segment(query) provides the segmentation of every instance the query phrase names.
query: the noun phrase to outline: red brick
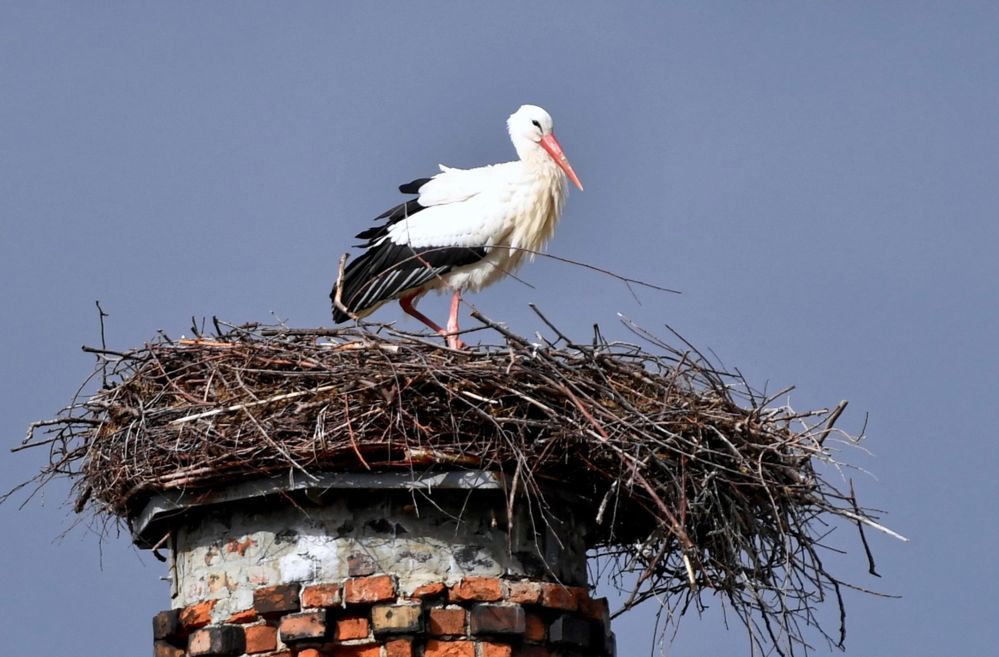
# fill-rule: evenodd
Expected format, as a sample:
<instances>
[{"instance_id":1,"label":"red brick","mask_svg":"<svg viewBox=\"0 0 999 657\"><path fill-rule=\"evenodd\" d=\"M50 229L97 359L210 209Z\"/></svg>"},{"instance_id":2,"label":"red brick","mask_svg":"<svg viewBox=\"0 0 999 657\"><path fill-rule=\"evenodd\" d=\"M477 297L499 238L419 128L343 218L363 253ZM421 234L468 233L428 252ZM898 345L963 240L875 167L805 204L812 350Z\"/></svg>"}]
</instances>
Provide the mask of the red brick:
<instances>
[{"instance_id":1,"label":"red brick","mask_svg":"<svg viewBox=\"0 0 999 657\"><path fill-rule=\"evenodd\" d=\"M341 599L341 593L339 584L318 584L305 587L301 593L301 598L302 606L306 608L339 606Z\"/></svg>"},{"instance_id":2,"label":"red brick","mask_svg":"<svg viewBox=\"0 0 999 657\"><path fill-rule=\"evenodd\" d=\"M524 640L531 641L542 642L546 639L547 624L542 617L532 613L527 612L525 616L525 625Z\"/></svg>"},{"instance_id":3,"label":"red brick","mask_svg":"<svg viewBox=\"0 0 999 657\"><path fill-rule=\"evenodd\" d=\"M180 612L179 617L180 624L189 630L206 626L211 623L212 617L212 611L219 600L208 600L184 607Z\"/></svg>"},{"instance_id":4,"label":"red brick","mask_svg":"<svg viewBox=\"0 0 999 657\"><path fill-rule=\"evenodd\" d=\"M518 604L539 604L541 600L542 589L540 583L536 582L511 582L507 584L508 590L507 601Z\"/></svg>"},{"instance_id":5,"label":"red brick","mask_svg":"<svg viewBox=\"0 0 999 657\"><path fill-rule=\"evenodd\" d=\"M455 607L453 608L434 608L430 610L429 617L429 631L431 635L438 636L452 636L465 634L465 610L461 608Z\"/></svg>"},{"instance_id":6,"label":"red brick","mask_svg":"<svg viewBox=\"0 0 999 657\"><path fill-rule=\"evenodd\" d=\"M344 589L344 599L347 604L367 604L394 600L396 596L394 583L391 576L383 575L348 579Z\"/></svg>"},{"instance_id":7,"label":"red brick","mask_svg":"<svg viewBox=\"0 0 999 657\"><path fill-rule=\"evenodd\" d=\"M569 588L557 583L544 583L542 586L542 604L549 608L572 611L578 607L578 600L574 591Z\"/></svg>"},{"instance_id":8,"label":"red brick","mask_svg":"<svg viewBox=\"0 0 999 657\"><path fill-rule=\"evenodd\" d=\"M356 639L368 638L370 628L368 618L361 616L346 616L336 620L336 626L335 638L339 641L344 641Z\"/></svg>"},{"instance_id":9,"label":"red brick","mask_svg":"<svg viewBox=\"0 0 999 657\"><path fill-rule=\"evenodd\" d=\"M253 625L245 628L245 639L246 643L245 652L250 654L267 652L276 650L277 646L277 628L266 625Z\"/></svg>"},{"instance_id":10,"label":"red brick","mask_svg":"<svg viewBox=\"0 0 999 657\"><path fill-rule=\"evenodd\" d=\"M312 611L286 615L280 621L279 629L281 640L287 643L289 642L324 639L327 635L327 616L325 610L321 611Z\"/></svg>"},{"instance_id":11,"label":"red brick","mask_svg":"<svg viewBox=\"0 0 999 657\"><path fill-rule=\"evenodd\" d=\"M512 653L512 647L508 644L504 644L489 642L481 642L479 645L479 657L511 657Z\"/></svg>"},{"instance_id":12,"label":"red brick","mask_svg":"<svg viewBox=\"0 0 999 657\"><path fill-rule=\"evenodd\" d=\"M354 645L338 646L335 650L336 657L381 657L381 646L378 644L371 644L367 645Z\"/></svg>"},{"instance_id":13,"label":"red brick","mask_svg":"<svg viewBox=\"0 0 999 657\"><path fill-rule=\"evenodd\" d=\"M242 624L254 622L258 617L256 610L252 608L238 611L230 615L226 621L227 623L238 624Z\"/></svg>"},{"instance_id":14,"label":"red brick","mask_svg":"<svg viewBox=\"0 0 999 657\"><path fill-rule=\"evenodd\" d=\"M385 657L412 657L413 655L412 642L407 639L401 639L397 640L392 640L385 643Z\"/></svg>"},{"instance_id":15,"label":"red brick","mask_svg":"<svg viewBox=\"0 0 999 657\"><path fill-rule=\"evenodd\" d=\"M281 585L261 588L254 591L254 607L259 614L281 614L300 610L299 601L300 583Z\"/></svg>"},{"instance_id":16,"label":"red brick","mask_svg":"<svg viewBox=\"0 0 999 657\"><path fill-rule=\"evenodd\" d=\"M502 582L498 578L482 577L470 577L464 579L450 588L449 599L454 602L490 602L500 600L503 596Z\"/></svg>"},{"instance_id":17,"label":"red brick","mask_svg":"<svg viewBox=\"0 0 999 657\"><path fill-rule=\"evenodd\" d=\"M419 599L440 596L446 591L446 585L442 582L434 582L417 587L410 595L409 597Z\"/></svg>"},{"instance_id":18,"label":"red brick","mask_svg":"<svg viewBox=\"0 0 999 657\"><path fill-rule=\"evenodd\" d=\"M186 653L184 649L175 646L164 640L156 640L154 643L154 657L185 657Z\"/></svg>"},{"instance_id":19,"label":"red brick","mask_svg":"<svg viewBox=\"0 0 999 657\"><path fill-rule=\"evenodd\" d=\"M314 648L305 648L307 649L302 649L295 652L295 657L325 657L322 652L318 649Z\"/></svg>"},{"instance_id":20,"label":"red brick","mask_svg":"<svg viewBox=\"0 0 999 657\"><path fill-rule=\"evenodd\" d=\"M474 657L475 649L475 644L471 641L444 641L433 639L429 639L426 644L424 651L424 657Z\"/></svg>"},{"instance_id":21,"label":"red brick","mask_svg":"<svg viewBox=\"0 0 999 657\"><path fill-rule=\"evenodd\" d=\"M589 589L587 587L579 586L571 586L567 587L575 599L578 610L581 609L587 602L591 601Z\"/></svg>"}]
</instances>

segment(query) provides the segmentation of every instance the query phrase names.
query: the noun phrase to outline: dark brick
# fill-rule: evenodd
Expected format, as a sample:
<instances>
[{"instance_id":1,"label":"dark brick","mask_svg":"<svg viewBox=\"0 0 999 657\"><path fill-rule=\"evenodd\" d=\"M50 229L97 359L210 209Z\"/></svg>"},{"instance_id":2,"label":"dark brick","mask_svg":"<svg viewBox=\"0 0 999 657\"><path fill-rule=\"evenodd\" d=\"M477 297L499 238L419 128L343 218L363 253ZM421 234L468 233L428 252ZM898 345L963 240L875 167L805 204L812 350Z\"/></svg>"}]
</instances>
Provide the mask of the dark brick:
<instances>
[{"instance_id":1,"label":"dark brick","mask_svg":"<svg viewBox=\"0 0 999 657\"><path fill-rule=\"evenodd\" d=\"M470 632L474 635L521 634L525 633L525 613L523 608L517 605L479 604L472 607L470 614Z\"/></svg>"},{"instance_id":2,"label":"dark brick","mask_svg":"<svg viewBox=\"0 0 999 657\"><path fill-rule=\"evenodd\" d=\"M561 615L551 625L549 629L549 642L559 646L573 647L585 649L591 645L593 632L590 623L577 617L566 615Z\"/></svg>"},{"instance_id":3,"label":"dark brick","mask_svg":"<svg viewBox=\"0 0 999 657\"><path fill-rule=\"evenodd\" d=\"M254 590L254 607L260 615L277 614L298 611L300 607L299 603L300 583L287 584L262 588Z\"/></svg>"},{"instance_id":4,"label":"dark brick","mask_svg":"<svg viewBox=\"0 0 999 657\"><path fill-rule=\"evenodd\" d=\"M216 625L199 629L192 633L188 642L188 653L193 657L223 657L242 654L245 649L245 639L243 627L234 625Z\"/></svg>"},{"instance_id":5,"label":"dark brick","mask_svg":"<svg viewBox=\"0 0 999 657\"><path fill-rule=\"evenodd\" d=\"M616 638L614 632L608 632L604 639L604 653L605 657L616 657Z\"/></svg>"},{"instance_id":6,"label":"dark brick","mask_svg":"<svg viewBox=\"0 0 999 657\"><path fill-rule=\"evenodd\" d=\"M524 639L527 641L542 642L546 639L547 633L547 624L543 617L537 614L530 612L525 612L525 628Z\"/></svg>"},{"instance_id":7,"label":"dark brick","mask_svg":"<svg viewBox=\"0 0 999 657\"><path fill-rule=\"evenodd\" d=\"M604 624L609 626L609 606L607 598L598 598L596 599L587 598L580 600L579 611L585 616L590 619Z\"/></svg>"},{"instance_id":8,"label":"dark brick","mask_svg":"<svg viewBox=\"0 0 999 657\"><path fill-rule=\"evenodd\" d=\"M184 649L176 646L164 640L158 640L154 642L154 649L153 653L154 657L185 657L186 654Z\"/></svg>"},{"instance_id":9,"label":"dark brick","mask_svg":"<svg viewBox=\"0 0 999 657\"><path fill-rule=\"evenodd\" d=\"M526 645L517 646L513 652L513 657L560 657L550 650L545 646L524 644Z\"/></svg>"},{"instance_id":10,"label":"dark brick","mask_svg":"<svg viewBox=\"0 0 999 657\"><path fill-rule=\"evenodd\" d=\"M373 575L376 571L376 566L373 560L365 554L352 554L347 557L348 567L348 574L352 577L363 577Z\"/></svg>"},{"instance_id":11,"label":"dark brick","mask_svg":"<svg viewBox=\"0 0 999 657\"><path fill-rule=\"evenodd\" d=\"M280 639L288 644L298 641L314 641L328 638L329 628L327 610L318 610L287 615L282 618L279 627Z\"/></svg>"},{"instance_id":12,"label":"dark brick","mask_svg":"<svg viewBox=\"0 0 999 657\"><path fill-rule=\"evenodd\" d=\"M175 640L183 637L183 631L179 619L180 609L171 609L160 612L153 617L153 634L154 640Z\"/></svg>"}]
</instances>

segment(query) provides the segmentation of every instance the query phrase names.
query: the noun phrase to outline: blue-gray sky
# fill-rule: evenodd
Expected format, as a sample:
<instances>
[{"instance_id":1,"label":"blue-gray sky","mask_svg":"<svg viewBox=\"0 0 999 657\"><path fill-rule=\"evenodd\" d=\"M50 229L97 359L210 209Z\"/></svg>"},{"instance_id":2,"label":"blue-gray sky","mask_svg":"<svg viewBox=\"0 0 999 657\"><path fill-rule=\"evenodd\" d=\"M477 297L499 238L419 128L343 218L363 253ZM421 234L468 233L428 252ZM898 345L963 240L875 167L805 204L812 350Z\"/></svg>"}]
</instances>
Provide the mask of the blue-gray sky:
<instances>
[{"instance_id":1,"label":"blue-gray sky","mask_svg":"<svg viewBox=\"0 0 999 657\"><path fill-rule=\"evenodd\" d=\"M847 654L926 656L991 653L998 607L990 585L997 579L995 382L999 376L999 257L999 6L992 3L255 3L4 3L0 5L0 267L5 292L2 389L4 442L13 446L30 420L50 416L66 403L93 363L78 347L98 341L95 298L110 312L109 339L115 346L137 345L160 329L180 335L194 314L242 322L280 317L299 327L329 324L328 290L351 236L397 199L395 185L434 172L436 165L471 166L513 158L503 122L522 102L544 105L587 191L572 193L550 251L682 290L681 296L639 291L640 306L618 282L543 258L521 271L533 288L509 280L469 299L486 314L526 333L542 328L526 306L534 301L567 332L582 338L596 321L610 337L625 337L617 312L656 332L666 322L762 387L795 384L791 404L814 408L851 400L843 426L856 431L870 412L868 450L844 455L877 476L857 476L861 499L889 511L885 521L912 539L908 545L871 535L884 579L870 578L859 553L836 562L843 578L901 596L897 601L849 595ZM150 616L170 604L162 565L114 535L103 542L82 529L54 541L73 519L58 484L23 511L0 506L0 606L6 654L140 655L150 650ZM683 618L670 655L748 654L744 634L713 616ZM645 655L650 647L651 607L618 619L619 655ZM0 483L11 484L39 468L43 454L0 455ZM443 318L445 303L435 297L421 307ZM376 319L397 320L398 311L386 307Z\"/></svg>"}]
</instances>

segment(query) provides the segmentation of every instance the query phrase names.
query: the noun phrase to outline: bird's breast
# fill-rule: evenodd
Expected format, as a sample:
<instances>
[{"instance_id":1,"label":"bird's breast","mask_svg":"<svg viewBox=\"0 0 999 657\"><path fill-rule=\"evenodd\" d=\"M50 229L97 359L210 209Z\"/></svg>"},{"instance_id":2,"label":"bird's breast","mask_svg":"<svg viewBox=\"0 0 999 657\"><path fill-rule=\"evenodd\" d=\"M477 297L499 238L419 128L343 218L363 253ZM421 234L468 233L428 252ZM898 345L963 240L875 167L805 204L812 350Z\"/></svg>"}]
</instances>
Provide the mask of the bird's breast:
<instances>
[{"instance_id":1,"label":"bird's breast","mask_svg":"<svg viewBox=\"0 0 999 657\"><path fill-rule=\"evenodd\" d=\"M566 190L565 179L560 172L544 171L522 190L521 194L516 194L513 204L515 208L511 223L510 230L505 243L520 254L518 259L541 250L553 234L564 204Z\"/></svg>"}]
</instances>

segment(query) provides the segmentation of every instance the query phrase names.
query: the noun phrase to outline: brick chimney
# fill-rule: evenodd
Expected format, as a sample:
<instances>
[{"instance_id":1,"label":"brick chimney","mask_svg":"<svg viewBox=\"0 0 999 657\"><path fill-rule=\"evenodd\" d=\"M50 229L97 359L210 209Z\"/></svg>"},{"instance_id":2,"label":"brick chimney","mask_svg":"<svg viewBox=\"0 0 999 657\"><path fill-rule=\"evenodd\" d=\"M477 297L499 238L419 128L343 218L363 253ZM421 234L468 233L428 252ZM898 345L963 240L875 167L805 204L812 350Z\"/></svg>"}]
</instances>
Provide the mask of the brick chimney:
<instances>
[{"instance_id":1,"label":"brick chimney","mask_svg":"<svg viewBox=\"0 0 999 657\"><path fill-rule=\"evenodd\" d=\"M508 514L505 480L499 475L485 471L342 473L308 476L296 471L291 475L245 482L209 493L156 494L132 521L134 540L142 547L170 547L171 608L153 618L154 657L216 657L245 655L271 657L606 657L615 655L606 599L592 599L586 580L587 526L578 520L593 513L574 513L574 500L561 497L557 490L546 491L544 503L520 503Z\"/></svg>"}]
</instances>

